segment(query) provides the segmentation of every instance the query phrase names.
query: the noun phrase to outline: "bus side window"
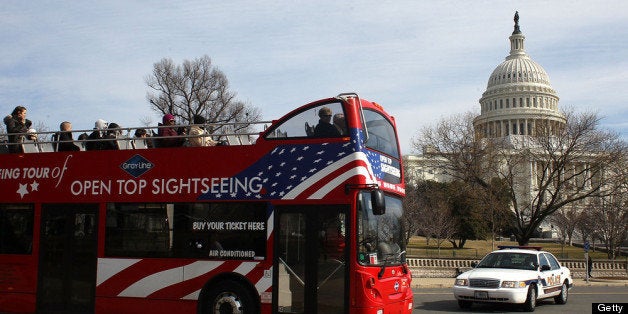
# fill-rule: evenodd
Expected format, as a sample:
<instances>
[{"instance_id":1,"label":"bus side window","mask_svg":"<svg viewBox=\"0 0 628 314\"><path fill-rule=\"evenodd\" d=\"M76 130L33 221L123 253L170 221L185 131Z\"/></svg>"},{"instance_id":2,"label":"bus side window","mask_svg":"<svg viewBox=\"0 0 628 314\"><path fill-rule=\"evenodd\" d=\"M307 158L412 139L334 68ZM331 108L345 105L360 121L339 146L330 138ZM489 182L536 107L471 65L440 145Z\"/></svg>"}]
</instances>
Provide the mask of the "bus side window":
<instances>
[{"instance_id":1,"label":"bus side window","mask_svg":"<svg viewBox=\"0 0 628 314\"><path fill-rule=\"evenodd\" d=\"M9 205L0 206L0 254L31 254L32 250L33 229L34 211L30 205L16 205L19 207L14 209Z\"/></svg>"},{"instance_id":2,"label":"bus side window","mask_svg":"<svg viewBox=\"0 0 628 314\"><path fill-rule=\"evenodd\" d=\"M314 126L310 125L306 120L305 125L305 131L307 136L310 137L314 136Z\"/></svg>"},{"instance_id":3,"label":"bus side window","mask_svg":"<svg viewBox=\"0 0 628 314\"><path fill-rule=\"evenodd\" d=\"M341 102L333 102L309 107L293 115L284 121L277 125L273 126L273 129L266 133L265 138L270 139L293 138L318 138L348 136L347 126L343 109ZM326 123L325 128L318 128L318 129L327 131L317 135L317 126L322 123L322 119ZM325 117L320 117L323 112Z\"/></svg>"}]
</instances>

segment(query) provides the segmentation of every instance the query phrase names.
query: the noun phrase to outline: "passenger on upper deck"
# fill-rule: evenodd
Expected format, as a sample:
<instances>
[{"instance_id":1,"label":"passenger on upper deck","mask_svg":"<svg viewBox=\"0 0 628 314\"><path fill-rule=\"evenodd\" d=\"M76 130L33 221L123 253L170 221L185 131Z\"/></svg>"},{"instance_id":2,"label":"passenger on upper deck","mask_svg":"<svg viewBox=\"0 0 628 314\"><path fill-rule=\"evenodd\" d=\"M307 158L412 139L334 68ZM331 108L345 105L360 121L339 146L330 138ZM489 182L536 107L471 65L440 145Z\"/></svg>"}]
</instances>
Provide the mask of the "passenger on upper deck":
<instances>
[{"instance_id":1,"label":"passenger on upper deck","mask_svg":"<svg viewBox=\"0 0 628 314\"><path fill-rule=\"evenodd\" d=\"M57 151L78 151L81 149L71 141L73 141L71 130L72 128L71 122L65 121L60 124L60 132L55 133L53 136L54 140L57 141Z\"/></svg>"},{"instance_id":2,"label":"passenger on upper deck","mask_svg":"<svg viewBox=\"0 0 628 314\"><path fill-rule=\"evenodd\" d=\"M212 139L207 131L204 126L206 122L205 118L199 115L195 115L193 119L194 125L190 127L188 141L190 146L214 146L218 143Z\"/></svg>"},{"instance_id":3,"label":"passenger on upper deck","mask_svg":"<svg viewBox=\"0 0 628 314\"><path fill-rule=\"evenodd\" d=\"M343 113L338 113L333 116L333 123L336 128L337 128L341 135L348 135L346 121Z\"/></svg>"},{"instance_id":4,"label":"passenger on upper deck","mask_svg":"<svg viewBox=\"0 0 628 314\"><path fill-rule=\"evenodd\" d=\"M152 140L148 140L148 134L146 129L142 128L137 128L134 133L135 141L136 145L143 148L152 148ZM140 143L136 141L141 140L144 142ZM138 145L143 145L141 146Z\"/></svg>"},{"instance_id":5,"label":"passenger on upper deck","mask_svg":"<svg viewBox=\"0 0 628 314\"><path fill-rule=\"evenodd\" d=\"M143 138L143 139L147 138L147 133L146 129L142 128L140 128L135 130L134 135L137 138Z\"/></svg>"},{"instance_id":6,"label":"passenger on upper deck","mask_svg":"<svg viewBox=\"0 0 628 314\"><path fill-rule=\"evenodd\" d=\"M123 132L119 130L120 126L118 124L114 123L109 123L108 125L108 129L104 137L105 141L103 143L103 149L108 150L118 150L119 146L117 140L118 136Z\"/></svg>"},{"instance_id":7,"label":"passenger on upper deck","mask_svg":"<svg viewBox=\"0 0 628 314\"><path fill-rule=\"evenodd\" d=\"M314 130L314 137L337 137L341 135L337 128L331 124L332 112L329 107L322 107L319 111L318 116L319 114L319 122Z\"/></svg>"},{"instance_id":8,"label":"passenger on upper deck","mask_svg":"<svg viewBox=\"0 0 628 314\"><path fill-rule=\"evenodd\" d=\"M174 128L175 122L175 117L171 114L165 114L162 120L163 124L158 125L161 127L158 130L158 136L165 138L155 139L158 147L178 147L183 145L185 138L181 137L177 137L180 133Z\"/></svg>"},{"instance_id":9,"label":"passenger on upper deck","mask_svg":"<svg viewBox=\"0 0 628 314\"><path fill-rule=\"evenodd\" d=\"M11 114L4 118L4 122L6 126L6 130L8 134L8 142L9 142L8 148L10 153L22 153L23 151L22 146L15 144L10 146L10 143L19 143L23 141L25 135L13 134L10 133L27 133L32 124L30 120L26 119L26 115L27 109L22 106L16 106Z\"/></svg>"},{"instance_id":10,"label":"passenger on upper deck","mask_svg":"<svg viewBox=\"0 0 628 314\"><path fill-rule=\"evenodd\" d=\"M31 140L32 141L37 141L38 139L37 131L33 128L29 128L27 131L27 139Z\"/></svg>"},{"instance_id":11,"label":"passenger on upper deck","mask_svg":"<svg viewBox=\"0 0 628 314\"><path fill-rule=\"evenodd\" d=\"M106 121L102 119L98 119L95 123L95 127L93 132L88 136L86 144L86 150L103 150L108 149L104 143L103 139L105 138L106 132L108 125Z\"/></svg>"}]
</instances>

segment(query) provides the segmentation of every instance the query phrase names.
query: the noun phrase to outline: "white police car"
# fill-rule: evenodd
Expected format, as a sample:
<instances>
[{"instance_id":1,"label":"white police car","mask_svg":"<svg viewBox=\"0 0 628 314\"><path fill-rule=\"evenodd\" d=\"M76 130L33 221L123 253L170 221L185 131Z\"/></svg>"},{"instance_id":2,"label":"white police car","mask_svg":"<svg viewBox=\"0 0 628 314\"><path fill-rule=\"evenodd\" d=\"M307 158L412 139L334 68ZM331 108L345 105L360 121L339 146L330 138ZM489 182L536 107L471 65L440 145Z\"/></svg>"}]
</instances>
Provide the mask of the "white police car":
<instances>
[{"instance_id":1,"label":"white police car","mask_svg":"<svg viewBox=\"0 0 628 314\"><path fill-rule=\"evenodd\" d=\"M454 296L458 301L460 308L470 308L473 302L485 302L521 304L526 311L534 311L537 300L553 297L556 304L565 304L568 299L568 291L573 285L573 280L569 269L560 265L557 259L550 253L542 251L540 247L506 247L500 246L500 250L494 251L485 256L474 268L457 276L453 289Z\"/></svg>"}]
</instances>

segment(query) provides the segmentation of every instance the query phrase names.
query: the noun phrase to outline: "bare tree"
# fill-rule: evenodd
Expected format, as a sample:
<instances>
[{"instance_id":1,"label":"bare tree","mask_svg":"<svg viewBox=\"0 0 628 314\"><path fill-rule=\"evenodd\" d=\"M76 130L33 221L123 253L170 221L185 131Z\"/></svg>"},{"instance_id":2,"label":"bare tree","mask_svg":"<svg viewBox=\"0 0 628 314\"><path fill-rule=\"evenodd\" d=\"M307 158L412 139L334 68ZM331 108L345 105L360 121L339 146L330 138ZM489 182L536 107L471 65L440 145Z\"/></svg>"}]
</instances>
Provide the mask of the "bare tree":
<instances>
[{"instance_id":1,"label":"bare tree","mask_svg":"<svg viewBox=\"0 0 628 314\"><path fill-rule=\"evenodd\" d=\"M439 255L442 244L445 241L450 240L457 230L458 229L456 221L452 217L451 209L445 201L439 201L434 207L426 208L425 213L426 222L430 222L428 229L432 237L436 239Z\"/></svg>"},{"instance_id":2,"label":"bare tree","mask_svg":"<svg viewBox=\"0 0 628 314\"><path fill-rule=\"evenodd\" d=\"M420 224L422 219L420 214L419 201L415 186L411 184L406 184L406 196L403 200L403 204L404 212L402 217L402 221L404 233L404 240L406 247L411 238L420 230Z\"/></svg>"},{"instance_id":3,"label":"bare tree","mask_svg":"<svg viewBox=\"0 0 628 314\"><path fill-rule=\"evenodd\" d=\"M595 218L595 214L593 211L593 207L588 205L586 208L578 213L576 228L582 236L583 241L591 241L593 251L595 251L595 240L599 239L598 231L600 227Z\"/></svg>"},{"instance_id":4,"label":"bare tree","mask_svg":"<svg viewBox=\"0 0 628 314\"><path fill-rule=\"evenodd\" d=\"M556 211L553 215L550 216L549 221L557 228L561 238L562 245L568 244L571 246L573 243L573 237L579 223L583 216L578 213L584 209L578 207L574 202L568 206L565 206Z\"/></svg>"},{"instance_id":5,"label":"bare tree","mask_svg":"<svg viewBox=\"0 0 628 314\"><path fill-rule=\"evenodd\" d=\"M623 195L614 197L609 201L602 202L593 206L594 219L596 219L599 228L597 233L603 242L606 248L608 258L613 259L618 256L620 256L619 252L622 245L627 238L628 218L628 203Z\"/></svg>"},{"instance_id":6,"label":"bare tree","mask_svg":"<svg viewBox=\"0 0 628 314\"><path fill-rule=\"evenodd\" d=\"M495 167L499 156L495 150L493 142L478 140L473 125L474 113L469 112L464 114L454 115L448 118L441 119L436 126L423 128L418 138L413 139L413 145L417 150L434 157L435 166L456 180L479 186L483 188L488 188L491 175L495 173Z\"/></svg>"},{"instance_id":7,"label":"bare tree","mask_svg":"<svg viewBox=\"0 0 628 314\"><path fill-rule=\"evenodd\" d=\"M509 185L512 205L516 218L517 241L521 244L526 244L541 224L551 215L565 206L583 204L597 197L612 195L618 192L616 187L610 188L605 187L606 180L617 180L617 172L609 171L607 166L617 160L624 159L627 153L626 144L615 134L598 130L600 118L596 114L588 113L576 114L572 112L564 112L566 122L563 129L557 130L538 124L535 138L524 138L530 142L518 147L504 147L500 150L504 161L499 171L500 177L506 178ZM532 177L529 185L521 182L522 174L527 172Z\"/></svg>"},{"instance_id":8,"label":"bare tree","mask_svg":"<svg viewBox=\"0 0 628 314\"><path fill-rule=\"evenodd\" d=\"M171 59L164 58L159 62L154 64L153 72L145 80L150 90L147 94L147 99L155 111L161 114L171 113L184 122L192 122L194 115L200 115L207 119L207 123L214 123L214 127L207 130L211 133L216 133L223 126L218 123L238 122L238 124L232 124L230 131L236 131L249 128L247 122L260 121L261 115L258 108L246 104L236 99L236 93L229 90L228 80L223 72L212 66L211 59L207 55L194 60L184 60L181 65L175 65Z\"/></svg>"},{"instance_id":9,"label":"bare tree","mask_svg":"<svg viewBox=\"0 0 628 314\"><path fill-rule=\"evenodd\" d=\"M606 248L609 259L613 259L620 255L620 250L623 243L627 240L628 232L628 196L625 194L628 193L628 171L626 168L628 165L628 159L625 155L624 158L614 160L612 164L608 165L604 181L604 189L617 192L612 194L601 197L595 200L592 205L591 218L596 227L596 233L603 242ZM615 173L618 175L609 176L608 173Z\"/></svg>"},{"instance_id":10,"label":"bare tree","mask_svg":"<svg viewBox=\"0 0 628 314\"><path fill-rule=\"evenodd\" d=\"M31 128L35 130L35 132L37 135L37 140L40 141L47 141L51 140L51 134L47 132L50 132L50 128L44 123L40 121L37 122L33 124Z\"/></svg>"},{"instance_id":11,"label":"bare tree","mask_svg":"<svg viewBox=\"0 0 628 314\"><path fill-rule=\"evenodd\" d=\"M485 238L488 229L493 232L500 230L511 220L506 212L509 201L508 193L504 181L497 177L500 155L495 141L483 141L478 138L473 125L474 113L469 112L442 119L434 126L422 129L420 135L412 142L416 150L423 151L426 157L431 158L433 166L449 175L457 187L450 195L458 195L455 207L454 219L458 220L457 242L451 241L453 245L462 248L467 239ZM453 197L449 201L456 201Z\"/></svg>"},{"instance_id":12,"label":"bare tree","mask_svg":"<svg viewBox=\"0 0 628 314\"><path fill-rule=\"evenodd\" d=\"M419 181L416 187L412 188L412 192L415 196L416 208L414 225L419 233L425 236L428 246L430 239L436 239L439 251L443 242L450 239L458 229L458 225L452 214L452 209L447 194L447 184L430 181Z\"/></svg>"},{"instance_id":13,"label":"bare tree","mask_svg":"<svg viewBox=\"0 0 628 314\"><path fill-rule=\"evenodd\" d=\"M545 219L564 206L617 192L616 188L604 188L605 180L616 180L617 172L607 171L607 166L616 160L625 159L626 153L626 143L618 138L616 134L598 130L599 120L597 114L567 112L565 126L557 129L554 125L536 125L536 137L522 136L513 136L505 138L481 138L473 128L473 114L469 113L442 120L433 128L427 128L423 130L420 137L412 143L418 150L426 152L436 157L438 167L447 171L450 175L470 184L475 188L483 189L490 193L497 193L501 189L492 188L492 178L498 177L506 186L511 207L515 216L514 232L518 243L522 245L526 244Z\"/></svg>"}]
</instances>

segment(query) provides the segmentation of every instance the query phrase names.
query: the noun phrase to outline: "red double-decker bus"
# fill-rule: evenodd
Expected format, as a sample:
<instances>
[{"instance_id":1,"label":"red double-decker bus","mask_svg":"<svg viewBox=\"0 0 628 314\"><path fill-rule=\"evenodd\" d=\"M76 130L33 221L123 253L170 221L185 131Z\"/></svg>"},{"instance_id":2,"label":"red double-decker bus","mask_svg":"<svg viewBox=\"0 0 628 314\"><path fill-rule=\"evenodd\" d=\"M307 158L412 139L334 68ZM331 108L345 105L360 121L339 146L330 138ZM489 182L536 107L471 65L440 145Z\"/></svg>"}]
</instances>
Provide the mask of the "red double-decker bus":
<instances>
[{"instance_id":1,"label":"red double-decker bus","mask_svg":"<svg viewBox=\"0 0 628 314\"><path fill-rule=\"evenodd\" d=\"M395 121L380 105L360 98L355 94L342 94L336 97L309 103L276 120L250 140L249 134L225 134L223 138L238 139L230 145L203 147L148 148L121 144L119 150L48 152L42 140L37 151L24 146L24 153L0 155L0 312L195 313L410 313L412 309L411 275L405 262L401 218L403 211L404 181ZM344 114L335 131L316 124L335 114Z\"/></svg>"}]
</instances>

